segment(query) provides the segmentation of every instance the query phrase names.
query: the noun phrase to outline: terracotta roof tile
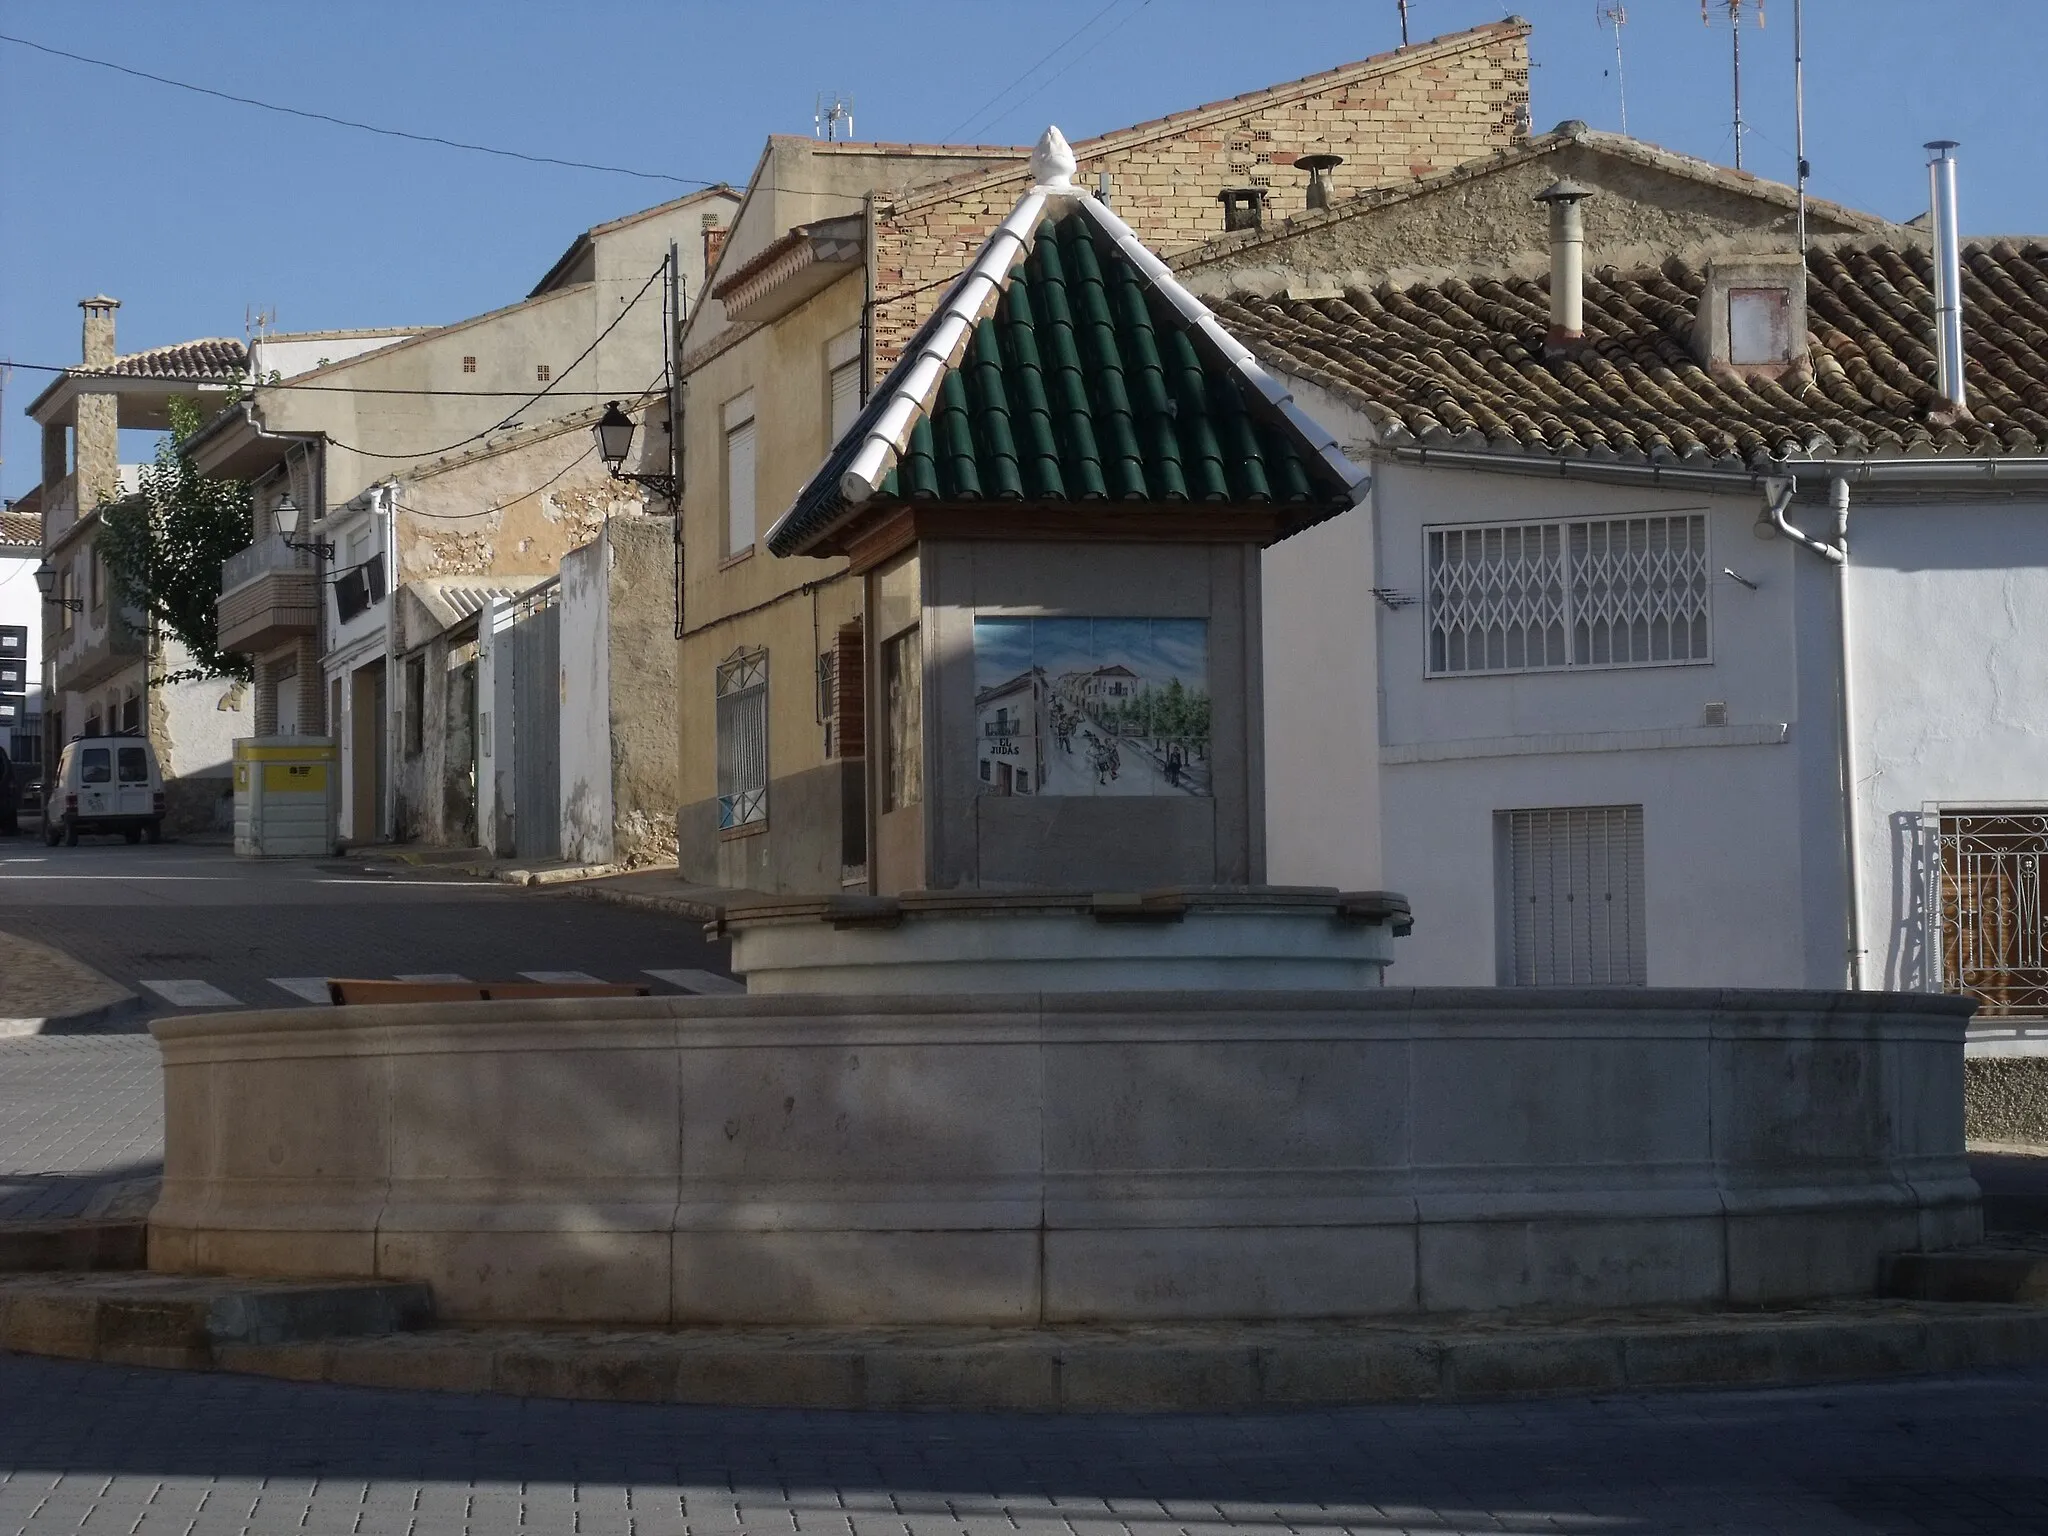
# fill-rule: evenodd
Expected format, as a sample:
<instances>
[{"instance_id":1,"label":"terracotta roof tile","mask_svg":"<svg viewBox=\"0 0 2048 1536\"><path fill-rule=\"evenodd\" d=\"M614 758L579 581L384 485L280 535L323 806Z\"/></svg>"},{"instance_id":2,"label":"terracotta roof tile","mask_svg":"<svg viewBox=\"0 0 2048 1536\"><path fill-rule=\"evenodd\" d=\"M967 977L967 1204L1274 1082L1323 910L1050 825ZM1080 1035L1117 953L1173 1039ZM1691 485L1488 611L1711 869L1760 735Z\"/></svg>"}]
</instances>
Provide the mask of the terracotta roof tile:
<instances>
[{"instance_id":1,"label":"terracotta roof tile","mask_svg":"<svg viewBox=\"0 0 2048 1536\"><path fill-rule=\"evenodd\" d=\"M1967 413L1955 413L1937 388L1930 254L1881 244L1813 248L1807 256L1810 365L1780 374L1705 369L1694 357L1691 338L1705 272L1674 256L1658 268L1591 272L1586 283L1584 347L1547 358L1548 290L1543 280L1459 279L1305 301L1237 294L1214 305L1219 318L1263 360L1354 400L1393 444L1764 469L1777 459L1838 455L2048 452L2048 245L2003 241L1966 247L1963 259Z\"/></svg>"},{"instance_id":2,"label":"terracotta roof tile","mask_svg":"<svg viewBox=\"0 0 2048 1536\"><path fill-rule=\"evenodd\" d=\"M94 368L78 367L69 370L73 375L138 377L226 382L241 378L247 370L247 352L243 342L232 338L207 338L150 349L116 358L112 364Z\"/></svg>"},{"instance_id":3,"label":"terracotta roof tile","mask_svg":"<svg viewBox=\"0 0 2048 1536\"><path fill-rule=\"evenodd\" d=\"M36 513L0 512L0 546L17 545L39 546L41 540L41 519Z\"/></svg>"}]
</instances>

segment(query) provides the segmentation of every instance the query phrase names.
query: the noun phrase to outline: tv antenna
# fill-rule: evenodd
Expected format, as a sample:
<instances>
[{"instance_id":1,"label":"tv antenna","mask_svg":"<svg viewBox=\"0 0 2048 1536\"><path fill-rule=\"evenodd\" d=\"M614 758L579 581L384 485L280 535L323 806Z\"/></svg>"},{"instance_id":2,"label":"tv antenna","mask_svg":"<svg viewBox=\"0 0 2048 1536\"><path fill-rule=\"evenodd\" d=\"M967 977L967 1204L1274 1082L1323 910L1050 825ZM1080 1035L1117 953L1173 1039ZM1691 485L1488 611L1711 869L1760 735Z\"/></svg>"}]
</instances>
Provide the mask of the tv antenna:
<instances>
[{"instance_id":1,"label":"tv antenna","mask_svg":"<svg viewBox=\"0 0 2048 1536\"><path fill-rule=\"evenodd\" d=\"M1596 25L1613 30L1615 61L1615 75L1619 97L1620 113L1620 131L1625 135L1628 130L1626 110L1626 91L1623 67L1622 27L1629 21L1625 5L1616 0L1615 3L1597 4L1596 9Z\"/></svg>"},{"instance_id":2,"label":"tv antenna","mask_svg":"<svg viewBox=\"0 0 2048 1536\"><path fill-rule=\"evenodd\" d=\"M1409 46L1409 0L1397 0L1397 7L1399 16L1401 39L1401 47L1405 48Z\"/></svg>"},{"instance_id":3,"label":"tv antenna","mask_svg":"<svg viewBox=\"0 0 2048 1536\"><path fill-rule=\"evenodd\" d=\"M1747 129L1742 110L1742 84L1741 39L1745 11L1751 7L1751 0L1701 0L1702 24L1712 24L1712 11L1717 8L1725 11L1730 25L1732 50L1734 168L1743 169L1743 140ZM1754 0L1755 24L1761 29L1765 23L1764 0Z\"/></svg>"},{"instance_id":4,"label":"tv antenna","mask_svg":"<svg viewBox=\"0 0 2048 1536\"><path fill-rule=\"evenodd\" d=\"M842 138L851 139L854 131L853 98L842 92L820 92L817 98L814 116L814 135L828 142L835 142Z\"/></svg>"}]
</instances>

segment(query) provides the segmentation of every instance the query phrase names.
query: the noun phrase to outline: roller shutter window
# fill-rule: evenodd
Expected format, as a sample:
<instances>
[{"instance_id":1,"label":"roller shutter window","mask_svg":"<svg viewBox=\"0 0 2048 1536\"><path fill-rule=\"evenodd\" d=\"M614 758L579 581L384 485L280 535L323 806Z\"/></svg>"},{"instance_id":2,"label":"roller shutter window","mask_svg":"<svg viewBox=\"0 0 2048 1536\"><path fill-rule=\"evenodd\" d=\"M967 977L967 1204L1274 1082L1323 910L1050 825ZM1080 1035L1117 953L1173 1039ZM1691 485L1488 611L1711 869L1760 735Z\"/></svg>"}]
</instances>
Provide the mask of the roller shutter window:
<instances>
[{"instance_id":1,"label":"roller shutter window","mask_svg":"<svg viewBox=\"0 0 2048 1536\"><path fill-rule=\"evenodd\" d=\"M734 557L752 549L756 533L756 454L757 432L751 392L727 404L725 414L726 554Z\"/></svg>"},{"instance_id":2,"label":"roller shutter window","mask_svg":"<svg viewBox=\"0 0 2048 1536\"><path fill-rule=\"evenodd\" d=\"M1509 810L1498 814L1503 902L1501 981L1526 986L1646 986L1643 809L1638 805Z\"/></svg>"}]
</instances>

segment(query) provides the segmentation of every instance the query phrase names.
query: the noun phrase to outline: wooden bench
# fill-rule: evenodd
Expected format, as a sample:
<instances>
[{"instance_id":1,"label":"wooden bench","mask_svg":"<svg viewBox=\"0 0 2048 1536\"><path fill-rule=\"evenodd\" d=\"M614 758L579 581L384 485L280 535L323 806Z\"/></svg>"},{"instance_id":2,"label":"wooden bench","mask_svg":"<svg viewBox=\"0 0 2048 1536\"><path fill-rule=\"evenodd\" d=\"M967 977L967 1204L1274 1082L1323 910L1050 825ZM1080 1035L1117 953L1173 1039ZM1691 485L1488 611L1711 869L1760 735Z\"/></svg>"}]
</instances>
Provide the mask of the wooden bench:
<instances>
[{"instance_id":1,"label":"wooden bench","mask_svg":"<svg viewBox=\"0 0 2048 1536\"><path fill-rule=\"evenodd\" d=\"M357 1005L490 1000L521 1000L651 996L653 991L648 984L618 984L599 982L420 982L372 979L330 979L325 982L334 1005Z\"/></svg>"}]
</instances>

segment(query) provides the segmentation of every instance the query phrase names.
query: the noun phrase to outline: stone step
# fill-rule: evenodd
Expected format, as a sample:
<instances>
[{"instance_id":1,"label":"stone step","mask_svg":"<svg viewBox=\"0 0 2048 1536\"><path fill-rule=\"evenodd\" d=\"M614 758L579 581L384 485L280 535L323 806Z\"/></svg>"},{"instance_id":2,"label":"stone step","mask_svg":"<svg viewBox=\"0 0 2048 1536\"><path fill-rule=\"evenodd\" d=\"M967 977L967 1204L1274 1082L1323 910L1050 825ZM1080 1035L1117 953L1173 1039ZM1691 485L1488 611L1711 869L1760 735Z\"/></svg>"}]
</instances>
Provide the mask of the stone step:
<instances>
[{"instance_id":1,"label":"stone step","mask_svg":"<svg viewBox=\"0 0 2048 1536\"><path fill-rule=\"evenodd\" d=\"M1885 1261L1881 1287L1886 1295L1935 1302L1978 1303L2048 1303L2048 1242L2028 1244L1988 1243L1963 1249L1893 1255Z\"/></svg>"},{"instance_id":2,"label":"stone step","mask_svg":"<svg viewBox=\"0 0 2048 1536\"><path fill-rule=\"evenodd\" d=\"M484 1392L567 1399L896 1411L917 1408L1035 1411L1211 1411L1633 1391L1676 1387L1786 1385L2048 1363L2048 1308L1864 1301L1748 1314L1670 1309L1575 1318L1473 1317L1406 1321L1019 1328L680 1329L664 1331L453 1328L289 1344L222 1344L215 1362L228 1371L383 1388Z\"/></svg>"},{"instance_id":3,"label":"stone step","mask_svg":"<svg viewBox=\"0 0 2048 1536\"><path fill-rule=\"evenodd\" d=\"M274 1282L134 1273L0 1276L0 1349L121 1364L205 1368L218 1364L218 1351L231 1346L278 1346L343 1336L382 1335L429 1325L433 1316L429 1287L418 1282Z\"/></svg>"},{"instance_id":4,"label":"stone step","mask_svg":"<svg viewBox=\"0 0 2048 1536\"><path fill-rule=\"evenodd\" d=\"M144 1220L98 1219L75 1219L44 1222L0 1223L0 1272L123 1271L140 1270L146 1266L147 1224Z\"/></svg>"}]
</instances>

